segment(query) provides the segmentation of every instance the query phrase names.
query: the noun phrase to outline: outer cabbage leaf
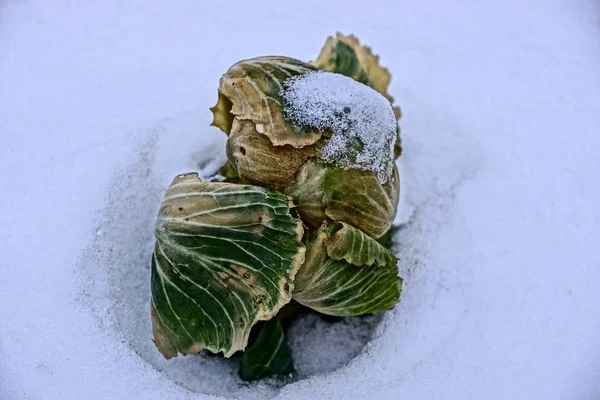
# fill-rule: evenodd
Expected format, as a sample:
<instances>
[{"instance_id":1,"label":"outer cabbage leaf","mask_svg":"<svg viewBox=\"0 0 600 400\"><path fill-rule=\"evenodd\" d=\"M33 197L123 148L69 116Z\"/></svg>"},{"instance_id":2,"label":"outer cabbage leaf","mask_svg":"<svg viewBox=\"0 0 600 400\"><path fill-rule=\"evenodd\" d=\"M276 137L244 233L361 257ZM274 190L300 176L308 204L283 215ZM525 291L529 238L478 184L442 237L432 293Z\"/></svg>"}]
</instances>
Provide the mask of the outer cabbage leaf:
<instances>
[{"instance_id":1,"label":"outer cabbage leaf","mask_svg":"<svg viewBox=\"0 0 600 400\"><path fill-rule=\"evenodd\" d=\"M325 221L339 221L347 223L359 229L371 237L378 238L388 231L397 213L400 183L397 167L394 165L392 178L382 186L378 181L376 176L372 172L353 169L345 170L311 160L301 167L294 185L284 191L293 197L298 206L298 211L304 222L312 228L317 228Z\"/></svg>"},{"instance_id":2,"label":"outer cabbage leaf","mask_svg":"<svg viewBox=\"0 0 600 400\"><path fill-rule=\"evenodd\" d=\"M281 94L284 81L291 77L315 71L315 67L307 63L292 58L279 56L264 56L239 61L229 68L222 76L219 83L219 94L217 104L211 108L214 118L212 124L218 127L229 135L231 131L234 119L252 121L257 134L263 134L268 137L274 146L290 145L297 148L313 144L321 138L322 132L295 125L289 121L285 120L283 110L284 106Z\"/></svg>"},{"instance_id":3,"label":"outer cabbage leaf","mask_svg":"<svg viewBox=\"0 0 600 400\"><path fill-rule=\"evenodd\" d=\"M166 359L178 354L194 354L205 348L215 353L222 352L227 357L246 347L251 327L258 321L270 319L280 308L291 300L294 277L304 259L305 249L301 242L303 231L301 222L290 214L291 201L285 195L255 186L224 183L201 182L196 173L178 176L168 189L160 209L155 231L156 243L152 264L151 285L152 295L151 310L155 344Z\"/></svg>"},{"instance_id":4,"label":"outer cabbage leaf","mask_svg":"<svg viewBox=\"0 0 600 400\"><path fill-rule=\"evenodd\" d=\"M276 190L292 185L295 181L298 170L308 159L316 157L321 142L300 148L295 148L290 145L274 146L267 136L256 132L254 123L249 120L240 120L234 119L232 129L227 141L226 149L229 162L242 176L250 182Z\"/></svg>"},{"instance_id":5,"label":"outer cabbage leaf","mask_svg":"<svg viewBox=\"0 0 600 400\"><path fill-rule=\"evenodd\" d=\"M244 353L240 365L239 374L242 379L246 381L257 380L268 376L277 375L286 375L295 372L293 363L291 350L286 340L282 326L277 318L273 318L265 323L261 328L258 338Z\"/></svg>"},{"instance_id":6,"label":"outer cabbage leaf","mask_svg":"<svg viewBox=\"0 0 600 400\"><path fill-rule=\"evenodd\" d=\"M398 276L397 260L394 255L375 240L349 225L339 222L330 225L324 224L307 240L306 260L296 276L294 298L299 303L324 314L338 316L351 316L393 309L400 295L402 281Z\"/></svg>"}]
</instances>

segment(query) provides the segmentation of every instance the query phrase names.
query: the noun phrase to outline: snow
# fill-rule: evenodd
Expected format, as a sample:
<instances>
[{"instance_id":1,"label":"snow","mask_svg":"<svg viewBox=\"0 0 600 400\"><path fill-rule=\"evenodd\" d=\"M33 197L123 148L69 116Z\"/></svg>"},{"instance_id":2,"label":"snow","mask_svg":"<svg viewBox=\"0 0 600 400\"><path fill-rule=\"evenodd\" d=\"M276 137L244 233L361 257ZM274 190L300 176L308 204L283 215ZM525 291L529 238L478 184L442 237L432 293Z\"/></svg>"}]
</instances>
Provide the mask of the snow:
<instances>
[{"instance_id":1,"label":"snow","mask_svg":"<svg viewBox=\"0 0 600 400\"><path fill-rule=\"evenodd\" d=\"M383 184L391 177L394 157L394 145L396 137L396 121L392 107L386 98L369 87L341 74L318 71L293 77L285 81L282 96L286 105L284 111L289 119L302 126L307 126L321 130L331 130L331 136L326 142L318 157L321 161L334 164L341 168L348 169L353 168L371 171L376 174L379 181Z\"/></svg>"},{"instance_id":2,"label":"snow","mask_svg":"<svg viewBox=\"0 0 600 400\"><path fill-rule=\"evenodd\" d=\"M225 392L253 398L274 395L281 399L317 398L504 399L595 399L600 397L600 313L598 305L600 192L597 150L600 144L599 8L596 1L421 2L407 3L344 3L302 2L290 7L271 7L267 2L226 3L176 2L164 7L146 2L3 2L0 12L0 250L3 256L0 276L0 399L118 398L203 399L212 395L192 392L174 380L177 365L167 374L142 356L131 339L145 322L131 324L134 312L144 306L125 292L141 293L146 282L136 282L133 267L147 252L147 224L171 178L209 160L200 170L208 175L218 162L207 156L223 146L223 135L208 127L219 75L237 60L267 54L283 54L306 60L315 58L326 36L337 30L354 33L375 49L394 76L390 91L402 108L403 155L400 160L403 208L397 221L407 221L396 240L405 283L401 304L383 317L366 349L346 366L274 390L272 386L228 387L228 377L220 374ZM213 375L198 380L207 393L219 386ZM305 359L307 375L338 364L312 365ZM315 331L338 333L322 324ZM122 258L123 274L114 276ZM363 339L354 337L354 353Z\"/></svg>"},{"instance_id":3,"label":"snow","mask_svg":"<svg viewBox=\"0 0 600 400\"><path fill-rule=\"evenodd\" d=\"M342 367L361 353L367 344L377 333L376 329L382 318L382 314L374 314L357 317L342 318L338 321L328 321L315 314L300 315L292 324L287 333L289 344L292 349L298 375L298 379L303 380L314 375L329 373Z\"/></svg>"}]
</instances>

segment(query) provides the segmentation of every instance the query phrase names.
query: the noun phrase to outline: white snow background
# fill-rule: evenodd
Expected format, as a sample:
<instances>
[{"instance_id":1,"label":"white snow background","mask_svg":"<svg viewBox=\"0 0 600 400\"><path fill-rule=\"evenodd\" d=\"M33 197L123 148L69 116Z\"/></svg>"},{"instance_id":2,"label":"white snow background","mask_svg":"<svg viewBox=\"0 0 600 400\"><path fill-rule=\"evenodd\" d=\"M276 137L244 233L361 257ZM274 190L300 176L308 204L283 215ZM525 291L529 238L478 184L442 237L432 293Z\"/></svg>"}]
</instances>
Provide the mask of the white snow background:
<instances>
[{"instance_id":1,"label":"white snow background","mask_svg":"<svg viewBox=\"0 0 600 400\"><path fill-rule=\"evenodd\" d=\"M281 399L595 399L600 398L600 227L600 4L592 0L372 2L159 2L3 0L0 11L0 399L205 399L222 388L222 395L256 398L275 396ZM396 239L405 284L400 304L383 318L370 344L347 366L328 372L305 357L297 359L310 377L277 389L265 385L237 386L220 370L199 378L195 386L161 367L133 338L148 327L128 313L143 305L144 282L136 282L135 263L149 255L152 221L163 191L175 174L197 169L197 163L224 149L224 135L209 126L209 107L215 104L218 78L236 60L261 55L286 55L305 60L315 59L326 37L336 32L353 33L377 52L394 77L390 91L404 111L401 123L405 152L401 159L402 209L397 221L408 221ZM328 351L316 337L304 342L306 352ZM313 330L324 341L329 333ZM210 173L216 161L201 170Z\"/></svg>"}]
</instances>

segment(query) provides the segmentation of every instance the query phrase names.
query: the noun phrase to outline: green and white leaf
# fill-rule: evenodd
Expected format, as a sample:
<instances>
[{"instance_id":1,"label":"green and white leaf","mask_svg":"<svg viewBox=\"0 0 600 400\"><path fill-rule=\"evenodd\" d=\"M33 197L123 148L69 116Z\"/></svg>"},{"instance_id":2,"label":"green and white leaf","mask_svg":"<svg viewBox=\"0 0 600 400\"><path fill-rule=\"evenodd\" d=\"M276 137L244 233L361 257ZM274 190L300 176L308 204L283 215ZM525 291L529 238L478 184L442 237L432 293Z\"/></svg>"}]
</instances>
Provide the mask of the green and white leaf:
<instances>
[{"instance_id":1,"label":"green and white leaf","mask_svg":"<svg viewBox=\"0 0 600 400\"><path fill-rule=\"evenodd\" d=\"M397 261L395 256L378 242L372 239L357 229L343 223L338 223L332 225L329 229L332 234L327 241L327 252L328 256L335 260L344 260L350 264L357 266L371 266L384 267L387 265L395 265Z\"/></svg>"},{"instance_id":2,"label":"green and white leaf","mask_svg":"<svg viewBox=\"0 0 600 400\"><path fill-rule=\"evenodd\" d=\"M242 379L246 381L251 381L274 375L288 375L295 371L293 363L292 354L291 350L286 340L282 326L276 317L264 323L256 341L244 353L240 365L239 374Z\"/></svg>"},{"instance_id":3,"label":"green and white leaf","mask_svg":"<svg viewBox=\"0 0 600 400\"><path fill-rule=\"evenodd\" d=\"M285 119L283 111L284 106L281 94L284 82L291 77L300 75L317 70L313 65L289 57L277 56L263 56L239 61L230 67L221 77L219 83L219 94L217 104L211 108L214 118L212 124L218 127L229 135L231 131L234 119L252 121L255 127L256 133L267 136L274 146L290 145L297 149L315 143L321 138L322 132L305 127L298 126Z\"/></svg>"},{"instance_id":4,"label":"green and white leaf","mask_svg":"<svg viewBox=\"0 0 600 400\"><path fill-rule=\"evenodd\" d=\"M301 241L303 233L302 223L290 214L291 201L285 195L255 186L225 183L201 182L196 173L178 176L170 186L160 209L155 231L156 243L152 264L151 285L152 294L151 309L154 339L158 348L166 359L179 354L194 354L205 348L215 353L222 352L228 357L246 347L250 330L257 321L271 319L280 308L291 300L294 277L304 259L305 249Z\"/></svg>"},{"instance_id":5,"label":"green and white leaf","mask_svg":"<svg viewBox=\"0 0 600 400\"><path fill-rule=\"evenodd\" d=\"M314 160L310 160L300 168L295 184L286 190L287 194L293 197L298 206L298 211L304 222L312 228L317 228L325 221L339 221L347 223L359 229L373 238L378 238L388 231L396 215L399 196L400 181L397 168L394 163L392 178L382 185L371 171L364 171L356 169L343 169L320 163Z\"/></svg>"},{"instance_id":6,"label":"green and white leaf","mask_svg":"<svg viewBox=\"0 0 600 400\"><path fill-rule=\"evenodd\" d=\"M307 250L305 263L296 275L294 297L297 302L324 314L339 316L351 316L393 309L400 295L402 281L398 276L397 259L394 255L375 240L349 225L341 222L337 222L330 225L324 224L307 240Z\"/></svg>"}]
</instances>

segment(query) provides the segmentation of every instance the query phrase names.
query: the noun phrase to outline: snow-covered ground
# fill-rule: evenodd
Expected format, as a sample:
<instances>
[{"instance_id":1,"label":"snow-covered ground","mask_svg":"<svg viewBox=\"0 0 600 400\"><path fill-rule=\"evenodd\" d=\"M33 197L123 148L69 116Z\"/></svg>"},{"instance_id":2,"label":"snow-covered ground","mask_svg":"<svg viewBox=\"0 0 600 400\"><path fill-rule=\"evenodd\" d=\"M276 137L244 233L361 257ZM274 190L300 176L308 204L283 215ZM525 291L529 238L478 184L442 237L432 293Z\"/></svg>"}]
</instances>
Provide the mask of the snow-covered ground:
<instances>
[{"instance_id":1,"label":"snow-covered ground","mask_svg":"<svg viewBox=\"0 0 600 400\"><path fill-rule=\"evenodd\" d=\"M223 393L248 398L274 394L283 399L325 398L488 399L593 399L600 398L600 251L600 184L600 4L592 0L373 2L174 2L168 5L139 1L53 2L8 0L0 3L0 310L0 399L131 398L157 399L204 398L223 384ZM147 326L131 313L145 306L135 293L142 293L147 282L137 282L132 265L147 254L148 223L162 191L174 174L197 168L196 163L223 146L223 137L208 125L219 76L236 60L261 55L279 54L314 60L326 37L338 31L355 34L375 50L394 75L390 92L403 109L402 127L405 151L401 163L403 209L398 220L409 220L397 239L405 285L400 305L384 317L372 342L348 366L285 386L280 392L264 387L232 388L229 380L200 370L195 393L175 383L174 370L165 372L133 338ZM300 357L308 372L319 372L321 368Z\"/></svg>"}]
</instances>

